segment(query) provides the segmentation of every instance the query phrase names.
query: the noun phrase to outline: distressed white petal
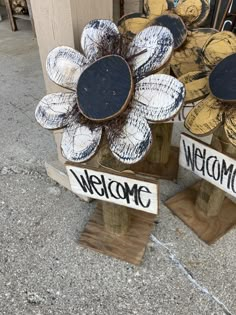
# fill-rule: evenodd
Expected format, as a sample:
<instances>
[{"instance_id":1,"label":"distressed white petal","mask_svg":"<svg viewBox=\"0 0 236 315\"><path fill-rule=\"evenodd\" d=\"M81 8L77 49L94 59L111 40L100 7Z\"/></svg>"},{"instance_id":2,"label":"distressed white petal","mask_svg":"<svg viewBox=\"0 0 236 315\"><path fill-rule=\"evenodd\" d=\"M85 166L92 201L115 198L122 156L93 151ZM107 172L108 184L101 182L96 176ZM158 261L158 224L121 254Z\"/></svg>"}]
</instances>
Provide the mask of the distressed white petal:
<instances>
[{"instance_id":1,"label":"distressed white petal","mask_svg":"<svg viewBox=\"0 0 236 315\"><path fill-rule=\"evenodd\" d=\"M147 77L136 83L135 90L135 94L131 106L133 109L137 109L150 121L156 122L161 121L165 121L170 119L174 117L178 112L183 104L184 100L185 92L184 84L175 78L169 75L163 74L155 74Z\"/></svg>"},{"instance_id":2,"label":"distressed white petal","mask_svg":"<svg viewBox=\"0 0 236 315\"><path fill-rule=\"evenodd\" d=\"M46 62L46 68L49 78L55 83L59 85L72 90L76 90L78 80L82 72L86 69L90 62L80 53L74 49L66 46L61 46L52 50L48 55Z\"/></svg>"},{"instance_id":3,"label":"distressed white petal","mask_svg":"<svg viewBox=\"0 0 236 315\"><path fill-rule=\"evenodd\" d=\"M77 106L76 101L76 93L59 93L53 93L45 96L39 103L36 109L35 113L35 117L37 121L43 128L50 129L62 128L67 124L70 118L72 110Z\"/></svg>"},{"instance_id":4,"label":"distressed white petal","mask_svg":"<svg viewBox=\"0 0 236 315\"><path fill-rule=\"evenodd\" d=\"M68 160L74 162L82 162L86 161L92 157L96 152L100 142L102 134L102 127L96 127L90 128L87 126L82 124L75 120L68 124L64 130L61 143L61 147L63 156Z\"/></svg>"},{"instance_id":5,"label":"distressed white petal","mask_svg":"<svg viewBox=\"0 0 236 315\"><path fill-rule=\"evenodd\" d=\"M113 155L121 162L127 164L132 164L137 162L141 160L145 156L149 149L151 145L152 141L152 136L150 128L145 118L141 116L135 115L131 112L127 117L122 127L118 133L116 123L111 124L107 130L107 136L110 149Z\"/></svg>"},{"instance_id":6,"label":"distressed white petal","mask_svg":"<svg viewBox=\"0 0 236 315\"><path fill-rule=\"evenodd\" d=\"M131 42L128 47L127 58L132 69L133 70L136 81L140 81L144 77L152 73L163 66L170 58L173 50L174 44L173 37L171 33L166 27L158 26L151 26L146 28L135 36Z\"/></svg>"},{"instance_id":7,"label":"distressed white petal","mask_svg":"<svg viewBox=\"0 0 236 315\"><path fill-rule=\"evenodd\" d=\"M83 50L85 55L90 61L94 61L103 56L112 54L116 53L116 50L118 46L120 37L118 28L112 21L108 20L104 20L93 20L88 23L84 28L81 37L81 46Z\"/></svg>"}]
</instances>

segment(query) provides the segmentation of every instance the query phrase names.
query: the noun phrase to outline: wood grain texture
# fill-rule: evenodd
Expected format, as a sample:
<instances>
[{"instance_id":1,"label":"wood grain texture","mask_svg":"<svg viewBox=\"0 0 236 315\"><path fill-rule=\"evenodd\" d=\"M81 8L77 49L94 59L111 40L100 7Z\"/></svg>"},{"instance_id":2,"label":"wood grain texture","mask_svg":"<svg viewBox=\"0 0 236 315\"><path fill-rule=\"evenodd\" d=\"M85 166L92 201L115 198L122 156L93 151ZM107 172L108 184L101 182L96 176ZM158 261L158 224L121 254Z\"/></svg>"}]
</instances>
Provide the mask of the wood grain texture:
<instances>
[{"instance_id":1,"label":"wood grain texture","mask_svg":"<svg viewBox=\"0 0 236 315\"><path fill-rule=\"evenodd\" d=\"M196 71L206 71L206 66L202 57L202 49L206 41L214 34L218 32L217 30L209 28L205 28L193 30L189 32L185 42L180 49L174 51L172 57L170 61L171 67L175 75L179 77L189 72Z\"/></svg>"},{"instance_id":2,"label":"wood grain texture","mask_svg":"<svg viewBox=\"0 0 236 315\"><path fill-rule=\"evenodd\" d=\"M145 14L141 13L132 13L127 15L126 15L119 19L118 24L118 26L120 33L127 37L132 39L135 35L144 29L149 23L149 19L147 18Z\"/></svg>"},{"instance_id":3,"label":"wood grain texture","mask_svg":"<svg viewBox=\"0 0 236 315\"><path fill-rule=\"evenodd\" d=\"M129 225L129 208L122 206L113 204L106 202L102 202L102 210L104 225L105 230L113 234L121 235L124 234L128 231Z\"/></svg>"},{"instance_id":4,"label":"wood grain texture","mask_svg":"<svg viewBox=\"0 0 236 315\"><path fill-rule=\"evenodd\" d=\"M185 123L185 127L192 133L199 136L203 136L212 133L222 122L222 111L220 105L221 105L219 101L210 95L196 105L189 113L186 118Z\"/></svg>"},{"instance_id":5,"label":"wood grain texture","mask_svg":"<svg viewBox=\"0 0 236 315\"><path fill-rule=\"evenodd\" d=\"M201 0L202 8L201 7L201 12L198 18L191 24L191 28L196 28L202 25L207 19L210 12L210 1L208 0Z\"/></svg>"},{"instance_id":6,"label":"wood grain texture","mask_svg":"<svg viewBox=\"0 0 236 315\"><path fill-rule=\"evenodd\" d=\"M166 206L188 226L198 235L200 239L201 239L208 244L212 244L216 241L236 225L236 206L230 199L226 198L224 199L224 203L218 216L210 217L205 214L195 203L200 187L200 182L191 187L179 193L165 202Z\"/></svg>"},{"instance_id":7,"label":"wood grain texture","mask_svg":"<svg viewBox=\"0 0 236 315\"><path fill-rule=\"evenodd\" d=\"M185 100L184 98L185 103L191 103L197 101L206 97L209 93L208 82L208 78L209 72L207 71L202 72L200 71L194 71L186 74L178 78L180 82L184 84L186 91Z\"/></svg>"},{"instance_id":8,"label":"wood grain texture","mask_svg":"<svg viewBox=\"0 0 236 315\"><path fill-rule=\"evenodd\" d=\"M216 65L216 66L210 74L209 79L209 88L211 92L212 95L218 99L224 102L236 103L236 53L233 54L225 58Z\"/></svg>"},{"instance_id":9,"label":"wood grain texture","mask_svg":"<svg viewBox=\"0 0 236 315\"><path fill-rule=\"evenodd\" d=\"M233 107L232 109L228 110L225 112L225 116L224 129L227 137L231 144L234 144L232 145L236 146L236 111Z\"/></svg>"},{"instance_id":10,"label":"wood grain texture","mask_svg":"<svg viewBox=\"0 0 236 315\"><path fill-rule=\"evenodd\" d=\"M62 128L62 127L66 126L70 119L72 110L76 107L77 102L75 93L64 93L58 92L60 93L55 93L47 95L40 101L36 109L35 113L35 117L37 121L43 128L50 129Z\"/></svg>"},{"instance_id":11,"label":"wood grain texture","mask_svg":"<svg viewBox=\"0 0 236 315\"><path fill-rule=\"evenodd\" d=\"M232 33L227 31L223 31L218 33L214 34L208 39L203 47L202 52L204 61L207 66L212 67L213 67L223 59L228 56L236 52L236 36Z\"/></svg>"},{"instance_id":12,"label":"wood grain texture","mask_svg":"<svg viewBox=\"0 0 236 315\"><path fill-rule=\"evenodd\" d=\"M61 142L61 147L63 156L68 160L74 162L82 162L86 161L92 157L95 153L98 148L101 139L102 133L102 127L97 127L92 129L84 125L82 125L77 121L73 121L68 124L64 130Z\"/></svg>"},{"instance_id":13,"label":"wood grain texture","mask_svg":"<svg viewBox=\"0 0 236 315\"><path fill-rule=\"evenodd\" d=\"M154 16L159 16L168 9L168 2L165 0L144 0L144 12L148 15L150 19Z\"/></svg>"},{"instance_id":14,"label":"wood grain texture","mask_svg":"<svg viewBox=\"0 0 236 315\"><path fill-rule=\"evenodd\" d=\"M145 29L136 35L128 47L128 51L127 58L131 58L129 63L134 73L135 81L140 81L144 77L152 73L163 66L170 59L172 52L174 43L172 34L168 29L160 26L150 26ZM142 53L138 55L138 53Z\"/></svg>"},{"instance_id":15,"label":"wood grain texture","mask_svg":"<svg viewBox=\"0 0 236 315\"><path fill-rule=\"evenodd\" d=\"M96 251L128 262L137 265L141 263L149 237L153 227L156 216L152 214L134 210L132 209L129 210L130 220L128 232L122 235L111 233L105 229L100 203L80 236L79 244L85 247L90 248Z\"/></svg>"},{"instance_id":16,"label":"wood grain texture","mask_svg":"<svg viewBox=\"0 0 236 315\"><path fill-rule=\"evenodd\" d=\"M185 89L183 84L179 81L173 77L168 75L162 74L155 74L147 77L138 82L135 86L135 92L133 100L133 104L134 108L138 106L140 110L146 118L150 121L165 121L170 119L176 115L180 109L183 103L185 94Z\"/></svg>"},{"instance_id":17,"label":"wood grain texture","mask_svg":"<svg viewBox=\"0 0 236 315\"><path fill-rule=\"evenodd\" d=\"M127 164L132 164L137 162L141 160L145 156L149 149L151 145L152 141L152 136L150 128L145 118L140 115L140 116L135 115L134 113L130 113L126 118L122 125L121 130L117 131L117 124L115 121L110 123L107 129L107 136L110 149L113 155L121 162Z\"/></svg>"},{"instance_id":18,"label":"wood grain texture","mask_svg":"<svg viewBox=\"0 0 236 315\"><path fill-rule=\"evenodd\" d=\"M89 63L87 59L81 54L77 51L72 48L64 46L60 46L52 50L48 55L46 62L46 68L49 78L55 83L61 86L72 90L76 90L78 80L82 72L85 70Z\"/></svg>"},{"instance_id":19,"label":"wood grain texture","mask_svg":"<svg viewBox=\"0 0 236 315\"><path fill-rule=\"evenodd\" d=\"M81 36L81 46L83 50L85 55L90 61L94 61L103 56L114 54L118 48L120 35L119 36L119 31L116 25L112 21L108 20L92 20L85 26Z\"/></svg>"},{"instance_id":20,"label":"wood grain texture","mask_svg":"<svg viewBox=\"0 0 236 315\"><path fill-rule=\"evenodd\" d=\"M84 116L91 120L100 121L108 120L115 117L125 110L131 98L133 91L133 87L132 74L128 64L122 57L115 55L112 55L101 58L87 68L82 74L79 79L77 90L78 102L79 107Z\"/></svg>"},{"instance_id":21,"label":"wood grain texture","mask_svg":"<svg viewBox=\"0 0 236 315\"><path fill-rule=\"evenodd\" d=\"M185 41L187 37L187 29L184 23L181 18L177 15L176 14L172 14L168 12L168 13L162 15L155 18L151 20L150 25L155 25L162 26L168 28L171 32L173 36L174 40L174 49L178 49Z\"/></svg>"}]
</instances>

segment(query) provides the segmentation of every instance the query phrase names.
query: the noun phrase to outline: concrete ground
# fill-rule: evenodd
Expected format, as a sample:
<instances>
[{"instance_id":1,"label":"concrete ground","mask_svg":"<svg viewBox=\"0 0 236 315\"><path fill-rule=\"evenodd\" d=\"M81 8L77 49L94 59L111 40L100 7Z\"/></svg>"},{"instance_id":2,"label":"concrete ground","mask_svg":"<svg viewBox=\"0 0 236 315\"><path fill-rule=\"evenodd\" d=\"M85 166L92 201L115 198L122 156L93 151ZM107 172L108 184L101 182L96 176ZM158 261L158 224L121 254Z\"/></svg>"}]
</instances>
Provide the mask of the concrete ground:
<instances>
[{"instance_id":1,"label":"concrete ground","mask_svg":"<svg viewBox=\"0 0 236 315\"><path fill-rule=\"evenodd\" d=\"M45 92L37 45L27 21L19 21L19 32L11 32L9 22L5 19L0 24L0 215L0 315L7 315L61 315L93 315L129 315L133 314L144 315L205 315L215 315L236 314L236 229L232 230L210 247L205 244L188 228L163 205L163 201L194 182L196 178L188 172L180 170L178 183L161 181L161 201L159 218L149 242L142 265L139 267L102 255L78 245L79 236L94 208L96 203L88 204L80 201L75 195L59 186L47 177L44 167L44 160L56 159L56 149L51 133L39 127L34 118L34 111L37 103ZM177 143L182 126L178 125L175 134Z\"/></svg>"}]
</instances>

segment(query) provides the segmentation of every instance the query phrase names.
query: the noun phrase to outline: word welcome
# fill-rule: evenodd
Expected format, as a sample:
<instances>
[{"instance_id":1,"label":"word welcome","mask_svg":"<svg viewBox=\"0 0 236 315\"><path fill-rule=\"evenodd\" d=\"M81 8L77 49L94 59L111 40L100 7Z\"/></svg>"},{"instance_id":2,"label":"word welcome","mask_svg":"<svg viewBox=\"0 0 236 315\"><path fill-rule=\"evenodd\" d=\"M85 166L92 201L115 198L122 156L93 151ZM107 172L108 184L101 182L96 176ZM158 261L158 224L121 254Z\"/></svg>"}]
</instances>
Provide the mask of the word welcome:
<instances>
[{"instance_id":1,"label":"word welcome","mask_svg":"<svg viewBox=\"0 0 236 315\"><path fill-rule=\"evenodd\" d=\"M181 136L180 151L179 164L185 168L190 170L194 173L208 181L235 197L236 197L236 164L235 160L193 139L183 134Z\"/></svg>"},{"instance_id":2,"label":"word welcome","mask_svg":"<svg viewBox=\"0 0 236 315\"><path fill-rule=\"evenodd\" d=\"M78 194L113 203L121 205L151 213L157 214L158 210L158 187L156 183L151 183L147 181L143 181L132 178L93 170L75 166L67 165L66 167L70 182L72 191Z\"/></svg>"}]
</instances>

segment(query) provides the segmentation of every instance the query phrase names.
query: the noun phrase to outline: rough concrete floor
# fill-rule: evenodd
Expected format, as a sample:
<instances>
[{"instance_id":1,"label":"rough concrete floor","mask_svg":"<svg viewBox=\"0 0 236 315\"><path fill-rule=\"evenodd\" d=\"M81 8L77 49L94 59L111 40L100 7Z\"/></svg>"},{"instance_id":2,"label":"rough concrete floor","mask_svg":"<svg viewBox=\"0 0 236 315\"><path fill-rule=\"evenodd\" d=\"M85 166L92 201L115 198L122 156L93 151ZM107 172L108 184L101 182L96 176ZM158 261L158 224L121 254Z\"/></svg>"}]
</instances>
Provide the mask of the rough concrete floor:
<instances>
[{"instance_id":1,"label":"rough concrete floor","mask_svg":"<svg viewBox=\"0 0 236 315\"><path fill-rule=\"evenodd\" d=\"M34 120L34 112L37 102L45 93L36 40L33 37L27 21L19 21L20 30L12 34L8 21L4 20L0 24L0 189L0 315L43 315L54 314L73 315L77 314L128 315L132 314L145 315L161 314L166 315L215 315L236 314L236 230L232 230L214 245L210 247L201 242L180 220L172 215L162 202L196 180L189 172L180 171L178 184L163 181L161 187L161 199L159 221L150 239L142 265L137 267L83 248L78 245L79 236L96 204L82 203L76 196L57 185L48 178L44 169L44 160L55 158L56 150L51 133L39 127ZM177 137L175 141L179 139L179 130L183 126L178 126L176 130Z\"/></svg>"}]
</instances>

